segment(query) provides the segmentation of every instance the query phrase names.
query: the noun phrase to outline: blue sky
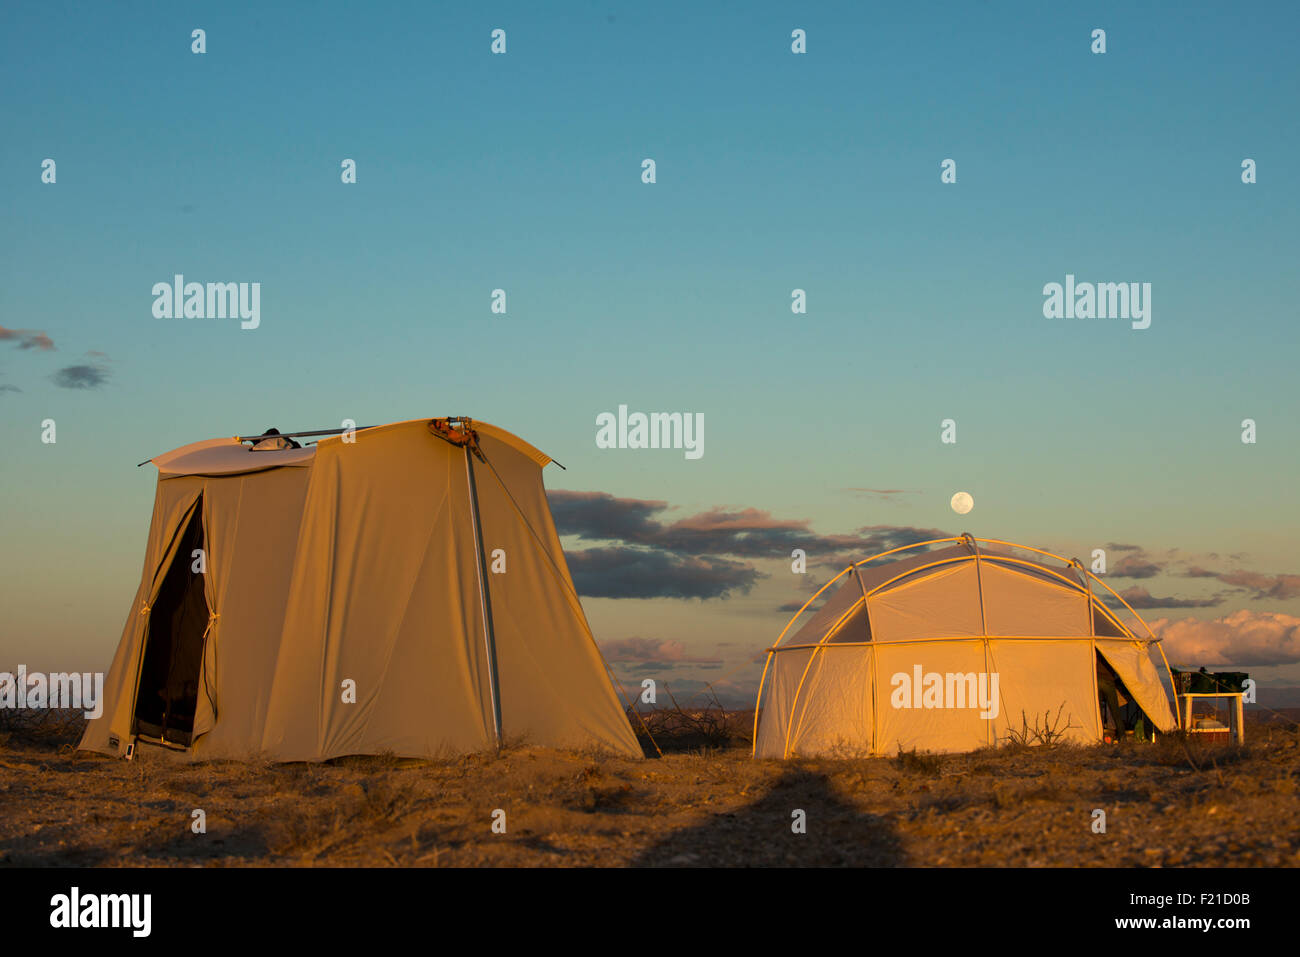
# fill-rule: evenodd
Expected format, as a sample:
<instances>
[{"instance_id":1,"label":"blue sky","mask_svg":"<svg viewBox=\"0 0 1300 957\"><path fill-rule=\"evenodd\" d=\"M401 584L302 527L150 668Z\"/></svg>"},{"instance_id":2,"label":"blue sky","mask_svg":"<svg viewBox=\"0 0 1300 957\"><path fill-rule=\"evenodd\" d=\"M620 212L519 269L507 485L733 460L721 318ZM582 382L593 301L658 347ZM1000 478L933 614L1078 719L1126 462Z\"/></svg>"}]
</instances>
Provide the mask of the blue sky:
<instances>
[{"instance_id":1,"label":"blue sky","mask_svg":"<svg viewBox=\"0 0 1300 957\"><path fill-rule=\"evenodd\" d=\"M208 436L464 413L516 430L569 467L548 473L549 486L668 502L667 521L719 508L760 510L831 535L878 525L956 530L1079 551L1113 541L1269 576L1297 574L1297 241L1300 190L1286 163L1299 153L1295 6L1195 4L910 4L886 11L861 4L282 4L52 4L7 4L0 39L0 328L44 332L54 351L1 343L0 390L2 653L28 662L106 667L137 577L154 476L134 463L165 449ZM775 607L800 592L774 555L760 584L722 599L590 599L586 606L602 642L650 637L741 666L740 651L767 645L785 623ZM618 407L705 413L706 456L596 449L594 416ZM1043 319L1041 287L1070 273L1082 280L1151 282L1153 325ZM153 318L151 286L180 272L195 281L261 281L262 325ZM1152 610L1149 617L1300 614L1300 602L1283 586L1275 599L1234 592L1206 609ZM99 388L63 389L50 376L82 362L104 370ZM1169 557L1160 595L1206 595ZM946 505L956 489L972 491L977 509L961 520ZM957 446L939 444L939 422L958 420ZM507 290L507 316L489 314L491 289ZM790 314L791 289L807 289L808 315ZM507 54L490 55L490 30L507 30ZM57 420L57 445L39 443L42 419ZM1238 440L1245 417L1258 420L1258 444ZM807 30L808 54L789 52L793 28ZM957 184L939 183L942 159L957 160ZM1240 183L1244 157L1258 162L1258 184ZM358 183L340 183L342 159L357 160ZM1094 27L1108 31L1105 55L1089 52ZM191 54L191 29L206 29L207 53ZM885 498L845 492L859 487L908 490ZM640 182L643 158L656 159L657 183ZM40 181L44 158L57 160L57 184ZM1294 661L1268 674L1295 683Z\"/></svg>"}]
</instances>

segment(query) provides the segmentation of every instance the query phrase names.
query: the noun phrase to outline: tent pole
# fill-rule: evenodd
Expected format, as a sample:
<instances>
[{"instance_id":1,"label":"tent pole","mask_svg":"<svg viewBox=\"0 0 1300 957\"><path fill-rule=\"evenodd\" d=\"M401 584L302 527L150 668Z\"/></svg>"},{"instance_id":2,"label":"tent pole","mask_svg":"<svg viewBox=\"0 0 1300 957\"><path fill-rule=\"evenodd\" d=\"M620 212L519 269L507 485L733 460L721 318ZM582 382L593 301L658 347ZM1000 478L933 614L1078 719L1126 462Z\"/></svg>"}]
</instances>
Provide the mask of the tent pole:
<instances>
[{"instance_id":1,"label":"tent pole","mask_svg":"<svg viewBox=\"0 0 1300 957\"><path fill-rule=\"evenodd\" d=\"M250 441L255 441L263 439L281 437L285 438L341 435L349 430L344 428L334 428L322 430L301 431L268 435L264 433L260 435L252 435L236 436L239 442ZM372 426L363 427L355 426L350 431L358 432L376 427Z\"/></svg>"},{"instance_id":2,"label":"tent pole","mask_svg":"<svg viewBox=\"0 0 1300 957\"><path fill-rule=\"evenodd\" d=\"M871 685L872 719L870 746L870 752L872 756L877 755L879 715L877 699L877 677L876 648L871 644L868 651L871 656L870 677ZM874 634L872 630L868 598L868 594L857 565L852 566L853 574L859 585L863 601L864 617L867 628L867 640L869 644L874 642Z\"/></svg>"},{"instance_id":3,"label":"tent pole","mask_svg":"<svg viewBox=\"0 0 1300 957\"><path fill-rule=\"evenodd\" d=\"M979 549L975 538L968 532L964 532L961 537L968 545L973 553L979 599L985 668L988 674L991 652L986 619ZM991 746L995 743L992 724L986 724L986 744Z\"/></svg>"},{"instance_id":4,"label":"tent pole","mask_svg":"<svg viewBox=\"0 0 1300 957\"><path fill-rule=\"evenodd\" d=\"M1166 668L1166 673L1170 680L1171 690L1174 696L1174 706L1176 721L1176 727L1181 730L1185 730L1185 726L1182 719L1182 712L1178 700L1178 686L1164 651L1161 641L1157 638L1156 643Z\"/></svg>"},{"instance_id":5,"label":"tent pole","mask_svg":"<svg viewBox=\"0 0 1300 957\"><path fill-rule=\"evenodd\" d=\"M466 469L477 560L477 572L482 613L496 746L499 751L502 746L502 724L494 632L486 563L483 548L479 507L470 447L468 443L464 446Z\"/></svg>"},{"instance_id":6,"label":"tent pole","mask_svg":"<svg viewBox=\"0 0 1300 957\"><path fill-rule=\"evenodd\" d=\"M1100 696L1097 677L1097 661L1098 651L1096 643L1096 621L1094 607L1095 599L1092 592L1088 572L1078 558L1072 558L1071 565L1076 566L1086 588L1088 603L1089 631L1092 654L1091 660L1092 664L1093 679L1092 683L1098 733L1098 740L1103 740L1105 732L1100 710Z\"/></svg>"}]
</instances>

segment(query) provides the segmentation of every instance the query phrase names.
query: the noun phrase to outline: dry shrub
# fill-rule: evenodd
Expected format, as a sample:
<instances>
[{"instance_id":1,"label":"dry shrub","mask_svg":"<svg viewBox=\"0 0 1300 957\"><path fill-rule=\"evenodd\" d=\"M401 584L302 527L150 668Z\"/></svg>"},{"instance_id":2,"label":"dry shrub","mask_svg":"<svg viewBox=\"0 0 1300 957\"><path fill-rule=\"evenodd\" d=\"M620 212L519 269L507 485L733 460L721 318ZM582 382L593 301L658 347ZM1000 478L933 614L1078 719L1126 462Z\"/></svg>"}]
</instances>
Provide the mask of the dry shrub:
<instances>
[{"instance_id":1,"label":"dry shrub","mask_svg":"<svg viewBox=\"0 0 1300 957\"><path fill-rule=\"evenodd\" d=\"M632 709L628 709L628 718L642 743L652 754L656 743L661 751L680 751L750 746L752 712L729 711L722 706L713 690L709 689L711 701L705 708L682 708L666 684L664 690L672 703L671 707L655 708L646 713L639 713Z\"/></svg>"},{"instance_id":2,"label":"dry shrub","mask_svg":"<svg viewBox=\"0 0 1300 957\"><path fill-rule=\"evenodd\" d=\"M1009 726L1004 746L1012 750L1020 750L1032 747L1054 747L1064 743L1066 735L1071 728L1078 727L1072 724L1068 718L1063 719L1064 702L1054 716L1049 711L1040 716L1036 714L1032 726L1028 721L1026 713L1022 710L1022 724L1020 730Z\"/></svg>"},{"instance_id":3,"label":"dry shrub","mask_svg":"<svg viewBox=\"0 0 1300 957\"><path fill-rule=\"evenodd\" d=\"M914 748L909 751L904 751L900 745L898 753L893 760L897 769L903 772L914 772L929 775L937 775L943 766L944 760L942 755L921 751Z\"/></svg>"},{"instance_id":4,"label":"dry shrub","mask_svg":"<svg viewBox=\"0 0 1300 957\"><path fill-rule=\"evenodd\" d=\"M31 708L18 709L0 708L0 745L14 747L32 746L51 747L63 745L74 747L79 741L86 724L83 709L53 709Z\"/></svg>"}]
</instances>

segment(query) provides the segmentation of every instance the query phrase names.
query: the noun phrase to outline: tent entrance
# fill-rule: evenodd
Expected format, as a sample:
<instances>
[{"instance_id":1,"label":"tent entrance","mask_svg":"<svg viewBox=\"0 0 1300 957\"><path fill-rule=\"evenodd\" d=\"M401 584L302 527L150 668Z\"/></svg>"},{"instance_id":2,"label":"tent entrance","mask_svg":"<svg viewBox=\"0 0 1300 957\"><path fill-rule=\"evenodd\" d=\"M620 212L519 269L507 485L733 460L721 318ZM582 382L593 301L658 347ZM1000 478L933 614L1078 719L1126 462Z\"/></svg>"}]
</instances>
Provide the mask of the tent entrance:
<instances>
[{"instance_id":1,"label":"tent entrance","mask_svg":"<svg viewBox=\"0 0 1300 957\"><path fill-rule=\"evenodd\" d=\"M209 615L202 572L195 572L195 551L204 548L203 501L200 496L186 524L174 556L148 618L145 645L134 710L133 733L158 743L188 747L191 743L199 690L200 674Z\"/></svg>"},{"instance_id":2,"label":"tent entrance","mask_svg":"<svg viewBox=\"0 0 1300 957\"><path fill-rule=\"evenodd\" d=\"M1122 740L1130 733L1136 740L1150 740L1155 727L1122 680L1100 652L1096 652L1097 683L1103 734L1111 735L1114 740Z\"/></svg>"}]
</instances>

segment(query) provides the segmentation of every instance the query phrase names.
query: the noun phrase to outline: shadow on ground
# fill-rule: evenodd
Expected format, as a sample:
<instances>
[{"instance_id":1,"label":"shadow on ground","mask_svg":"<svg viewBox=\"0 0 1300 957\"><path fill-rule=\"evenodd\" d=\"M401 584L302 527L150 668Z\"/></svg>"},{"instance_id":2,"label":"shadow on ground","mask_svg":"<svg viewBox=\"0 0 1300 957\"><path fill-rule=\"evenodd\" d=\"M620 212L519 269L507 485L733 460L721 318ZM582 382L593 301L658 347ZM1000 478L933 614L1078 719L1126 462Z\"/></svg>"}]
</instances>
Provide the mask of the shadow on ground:
<instances>
[{"instance_id":1,"label":"shadow on ground","mask_svg":"<svg viewBox=\"0 0 1300 957\"><path fill-rule=\"evenodd\" d=\"M671 833L629 862L633 866L791 866L814 867L851 866L880 867L902 866L906 863L897 833L882 816L863 812L837 795L826 774L801 768L790 768L760 799L738 810L715 815L705 823ZM795 810L805 812L805 833L794 832Z\"/></svg>"}]
</instances>

